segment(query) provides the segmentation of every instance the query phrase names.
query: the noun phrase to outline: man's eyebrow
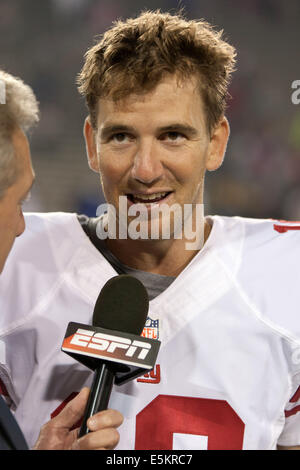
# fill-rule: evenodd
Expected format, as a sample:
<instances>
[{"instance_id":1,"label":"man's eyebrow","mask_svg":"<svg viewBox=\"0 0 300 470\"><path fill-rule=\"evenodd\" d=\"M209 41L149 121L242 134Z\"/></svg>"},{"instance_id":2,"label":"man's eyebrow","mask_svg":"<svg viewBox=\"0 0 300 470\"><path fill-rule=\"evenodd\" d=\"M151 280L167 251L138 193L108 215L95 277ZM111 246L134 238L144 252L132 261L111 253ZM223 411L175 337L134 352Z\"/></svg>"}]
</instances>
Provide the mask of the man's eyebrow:
<instances>
[{"instance_id":1,"label":"man's eyebrow","mask_svg":"<svg viewBox=\"0 0 300 470\"><path fill-rule=\"evenodd\" d=\"M199 133L197 129L189 125L184 124L180 123L172 123L172 124L165 126L159 128L158 131L163 133L164 132L177 132L181 133L186 134L191 137L195 137Z\"/></svg>"}]
</instances>

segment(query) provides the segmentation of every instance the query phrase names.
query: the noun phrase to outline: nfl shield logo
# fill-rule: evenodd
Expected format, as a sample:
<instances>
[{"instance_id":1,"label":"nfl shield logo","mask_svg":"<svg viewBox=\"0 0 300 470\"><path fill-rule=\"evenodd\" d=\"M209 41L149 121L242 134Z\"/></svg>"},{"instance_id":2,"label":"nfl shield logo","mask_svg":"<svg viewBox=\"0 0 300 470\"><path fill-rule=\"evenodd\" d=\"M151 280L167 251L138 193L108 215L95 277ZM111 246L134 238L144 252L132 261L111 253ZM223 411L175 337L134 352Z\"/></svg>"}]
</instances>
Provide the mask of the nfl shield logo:
<instances>
[{"instance_id":1,"label":"nfl shield logo","mask_svg":"<svg viewBox=\"0 0 300 470\"><path fill-rule=\"evenodd\" d=\"M146 338L157 339L159 339L159 320L152 320L149 316L146 321L145 326L141 335L142 336Z\"/></svg>"}]
</instances>

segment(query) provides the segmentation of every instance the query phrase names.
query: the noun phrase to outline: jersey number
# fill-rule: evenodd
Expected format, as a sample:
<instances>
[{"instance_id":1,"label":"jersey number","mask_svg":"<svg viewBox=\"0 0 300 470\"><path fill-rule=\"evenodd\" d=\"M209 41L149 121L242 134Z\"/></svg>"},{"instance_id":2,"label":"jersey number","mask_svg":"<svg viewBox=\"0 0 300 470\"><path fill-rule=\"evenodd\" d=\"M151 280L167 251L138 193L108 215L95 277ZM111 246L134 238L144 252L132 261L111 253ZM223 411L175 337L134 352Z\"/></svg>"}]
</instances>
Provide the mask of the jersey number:
<instances>
[{"instance_id":1,"label":"jersey number","mask_svg":"<svg viewBox=\"0 0 300 470\"><path fill-rule=\"evenodd\" d=\"M193 449L224 450L241 450L243 445L244 424L235 412L226 401L220 400L164 395L159 395L136 416L136 435L135 450L172 450Z\"/></svg>"}]
</instances>

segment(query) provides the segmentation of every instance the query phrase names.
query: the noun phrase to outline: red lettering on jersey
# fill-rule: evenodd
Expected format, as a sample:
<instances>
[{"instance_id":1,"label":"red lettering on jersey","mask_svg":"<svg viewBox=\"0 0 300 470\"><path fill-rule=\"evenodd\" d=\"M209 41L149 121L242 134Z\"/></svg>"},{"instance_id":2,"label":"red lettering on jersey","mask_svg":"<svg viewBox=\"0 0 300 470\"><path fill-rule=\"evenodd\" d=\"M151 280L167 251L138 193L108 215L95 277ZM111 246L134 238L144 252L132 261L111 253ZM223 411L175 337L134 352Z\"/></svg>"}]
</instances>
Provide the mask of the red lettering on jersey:
<instances>
[{"instance_id":1,"label":"red lettering on jersey","mask_svg":"<svg viewBox=\"0 0 300 470\"><path fill-rule=\"evenodd\" d=\"M244 430L245 426L243 422L227 402L223 400L176 396L162 395L158 395L155 399L150 402L144 409L139 412L136 418L136 433L135 450L172 450L173 444L173 434L177 433L189 435L189 434L207 437L207 450L242 450L243 444Z\"/></svg>"},{"instance_id":2,"label":"red lettering on jersey","mask_svg":"<svg viewBox=\"0 0 300 470\"><path fill-rule=\"evenodd\" d=\"M160 365L156 365L155 368L148 373L143 376L145 378L141 378L137 379L137 382L147 383L156 384L160 383L161 377L160 369Z\"/></svg>"}]
</instances>

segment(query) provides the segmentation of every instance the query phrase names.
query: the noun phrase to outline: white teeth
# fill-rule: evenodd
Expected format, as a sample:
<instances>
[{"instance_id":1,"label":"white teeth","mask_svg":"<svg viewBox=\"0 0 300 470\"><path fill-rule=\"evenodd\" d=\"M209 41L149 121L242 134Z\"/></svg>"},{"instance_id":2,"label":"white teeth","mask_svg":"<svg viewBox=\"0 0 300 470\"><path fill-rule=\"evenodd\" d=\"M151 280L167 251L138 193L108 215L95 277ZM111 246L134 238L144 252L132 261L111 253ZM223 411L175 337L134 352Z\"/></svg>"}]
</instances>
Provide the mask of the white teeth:
<instances>
[{"instance_id":1,"label":"white teeth","mask_svg":"<svg viewBox=\"0 0 300 470\"><path fill-rule=\"evenodd\" d=\"M155 193L147 195L132 195L133 199L136 200L149 201L157 199L161 199L165 197L168 193L169 192L165 192L161 193Z\"/></svg>"}]
</instances>

